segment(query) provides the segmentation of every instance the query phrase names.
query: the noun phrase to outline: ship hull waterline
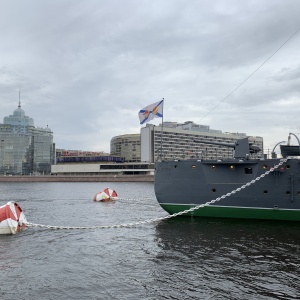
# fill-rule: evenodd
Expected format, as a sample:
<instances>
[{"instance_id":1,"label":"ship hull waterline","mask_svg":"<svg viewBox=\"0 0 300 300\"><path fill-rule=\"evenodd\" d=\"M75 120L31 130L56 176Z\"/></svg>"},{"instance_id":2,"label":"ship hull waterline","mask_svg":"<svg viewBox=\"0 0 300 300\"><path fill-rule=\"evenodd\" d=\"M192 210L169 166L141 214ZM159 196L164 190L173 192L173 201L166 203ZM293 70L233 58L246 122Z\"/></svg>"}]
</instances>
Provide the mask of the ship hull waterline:
<instances>
[{"instance_id":1,"label":"ship hull waterline","mask_svg":"<svg viewBox=\"0 0 300 300\"><path fill-rule=\"evenodd\" d=\"M201 207L191 212L186 213L181 216L200 217L225 218L242 219L272 220L285 221L300 221L300 210L288 209L280 209L278 208L274 209L270 208L236 207L229 207L223 206L210 205L203 207ZM187 210L198 205L174 204L160 203L160 206L167 212L171 215Z\"/></svg>"}]
</instances>

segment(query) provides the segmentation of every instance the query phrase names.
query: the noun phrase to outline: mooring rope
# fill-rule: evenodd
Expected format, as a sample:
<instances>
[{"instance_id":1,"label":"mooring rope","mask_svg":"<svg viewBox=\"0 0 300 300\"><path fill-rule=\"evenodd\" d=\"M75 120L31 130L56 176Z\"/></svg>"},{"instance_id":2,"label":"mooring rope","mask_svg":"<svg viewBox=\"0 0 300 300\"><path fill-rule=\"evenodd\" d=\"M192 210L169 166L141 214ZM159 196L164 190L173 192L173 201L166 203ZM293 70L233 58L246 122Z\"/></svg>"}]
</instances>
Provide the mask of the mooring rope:
<instances>
[{"instance_id":1,"label":"mooring rope","mask_svg":"<svg viewBox=\"0 0 300 300\"><path fill-rule=\"evenodd\" d=\"M81 227L77 226L73 227L69 226L60 226L46 225L28 222L23 223L29 227L36 227L50 229L64 229L68 230L75 229L103 229L116 228L135 227L141 225L149 224L176 217L185 214L189 213L204 207L215 203L246 188L268 175L272 172L277 169L285 163L290 158L285 158L280 160L280 162L269 170L249 182L234 190L228 193L214 199L203 204L198 205L186 210L176 213L162 217L150 219L149 220L139 221L131 223L115 225L109 225L89 226L85 226Z\"/></svg>"}]
</instances>

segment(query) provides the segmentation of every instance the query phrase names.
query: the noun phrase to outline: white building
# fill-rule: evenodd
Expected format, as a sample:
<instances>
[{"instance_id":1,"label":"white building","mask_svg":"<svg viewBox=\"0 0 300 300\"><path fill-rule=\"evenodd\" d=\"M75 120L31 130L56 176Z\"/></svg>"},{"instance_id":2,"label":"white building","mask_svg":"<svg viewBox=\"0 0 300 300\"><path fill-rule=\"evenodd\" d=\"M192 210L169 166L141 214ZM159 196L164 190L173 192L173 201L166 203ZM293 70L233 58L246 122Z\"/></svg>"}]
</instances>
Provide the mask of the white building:
<instances>
[{"instance_id":1,"label":"white building","mask_svg":"<svg viewBox=\"0 0 300 300\"><path fill-rule=\"evenodd\" d=\"M247 137L245 133L223 133L219 130L211 130L208 126L193 124L195 123L189 121L182 124L167 122L163 125L156 126L149 124L142 128L141 129L141 161L152 163L160 159L166 160L171 159L184 159L200 157L205 159L228 158L233 157L233 149L226 146L200 143L199 140L226 143L234 143L236 140ZM263 149L263 137L250 137L248 138L262 149Z\"/></svg>"},{"instance_id":2,"label":"white building","mask_svg":"<svg viewBox=\"0 0 300 300\"><path fill-rule=\"evenodd\" d=\"M110 155L122 157L124 157L125 161L128 162L140 162L141 154L141 141L140 134L126 134L124 135L116 136L111 139L110 146Z\"/></svg>"}]
</instances>

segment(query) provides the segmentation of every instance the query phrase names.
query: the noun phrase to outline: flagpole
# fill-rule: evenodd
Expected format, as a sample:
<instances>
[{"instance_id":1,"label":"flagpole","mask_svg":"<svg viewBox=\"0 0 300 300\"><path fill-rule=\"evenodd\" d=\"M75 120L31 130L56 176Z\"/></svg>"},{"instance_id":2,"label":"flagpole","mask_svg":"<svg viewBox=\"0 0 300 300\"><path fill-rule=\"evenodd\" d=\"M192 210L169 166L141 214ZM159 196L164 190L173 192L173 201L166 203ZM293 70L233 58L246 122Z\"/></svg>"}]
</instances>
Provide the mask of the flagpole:
<instances>
[{"instance_id":1,"label":"flagpole","mask_svg":"<svg viewBox=\"0 0 300 300\"><path fill-rule=\"evenodd\" d=\"M162 119L161 134L161 144L160 157L161 161L162 159L162 144L163 138L162 140L163 130L163 122L164 124L163 120L164 112L163 114L164 99L164 98L161 99L163 100L162 107Z\"/></svg>"}]
</instances>

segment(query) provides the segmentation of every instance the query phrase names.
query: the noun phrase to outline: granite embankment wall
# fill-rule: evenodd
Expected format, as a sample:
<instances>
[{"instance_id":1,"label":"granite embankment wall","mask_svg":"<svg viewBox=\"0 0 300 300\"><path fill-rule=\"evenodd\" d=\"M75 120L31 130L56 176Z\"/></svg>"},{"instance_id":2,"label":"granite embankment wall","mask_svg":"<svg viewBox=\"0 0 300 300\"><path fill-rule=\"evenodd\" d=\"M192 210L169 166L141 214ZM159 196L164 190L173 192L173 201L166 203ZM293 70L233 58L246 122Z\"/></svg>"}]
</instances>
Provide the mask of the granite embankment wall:
<instances>
[{"instance_id":1,"label":"granite embankment wall","mask_svg":"<svg viewBox=\"0 0 300 300\"><path fill-rule=\"evenodd\" d=\"M55 175L47 176L49 175L41 176L20 176L14 175L16 176L0 176L0 182L154 182L154 175L115 175L111 176L107 175L94 175L92 176L82 175L73 176L69 175L67 176Z\"/></svg>"}]
</instances>

